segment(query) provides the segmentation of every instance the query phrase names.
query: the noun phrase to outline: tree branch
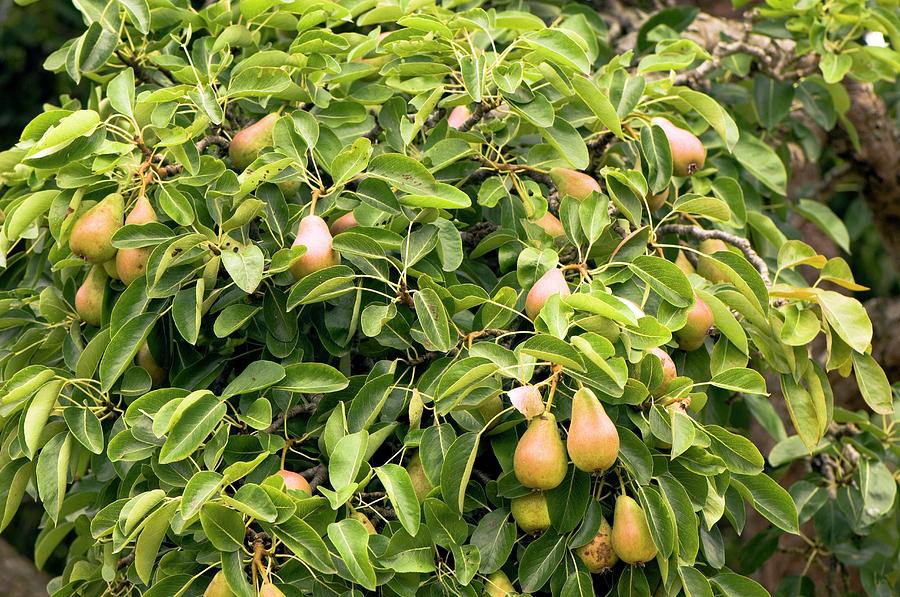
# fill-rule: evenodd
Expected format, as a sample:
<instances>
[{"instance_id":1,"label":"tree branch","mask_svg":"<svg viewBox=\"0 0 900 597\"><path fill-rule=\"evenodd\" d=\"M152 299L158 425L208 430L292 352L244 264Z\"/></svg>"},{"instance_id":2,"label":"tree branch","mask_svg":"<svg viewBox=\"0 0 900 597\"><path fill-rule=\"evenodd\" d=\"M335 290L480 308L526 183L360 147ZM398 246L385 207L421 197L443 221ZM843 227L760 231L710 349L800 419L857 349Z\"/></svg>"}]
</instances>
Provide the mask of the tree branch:
<instances>
[{"instance_id":1,"label":"tree branch","mask_svg":"<svg viewBox=\"0 0 900 597\"><path fill-rule=\"evenodd\" d=\"M286 421L302 414L308 414L314 412L323 397L320 393L311 396L309 402L302 404L296 405L287 411L281 413L273 420L272 424L263 430L264 433L276 433Z\"/></svg>"},{"instance_id":2,"label":"tree branch","mask_svg":"<svg viewBox=\"0 0 900 597\"><path fill-rule=\"evenodd\" d=\"M689 236L698 240L716 239L721 240L738 248L759 273L767 287L771 285L771 280L767 264L755 251L748 240L739 236L719 230L708 230L692 225L671 224L658 227L656 235L674 234L680 236Z\"/></svg>"}]
</instances>

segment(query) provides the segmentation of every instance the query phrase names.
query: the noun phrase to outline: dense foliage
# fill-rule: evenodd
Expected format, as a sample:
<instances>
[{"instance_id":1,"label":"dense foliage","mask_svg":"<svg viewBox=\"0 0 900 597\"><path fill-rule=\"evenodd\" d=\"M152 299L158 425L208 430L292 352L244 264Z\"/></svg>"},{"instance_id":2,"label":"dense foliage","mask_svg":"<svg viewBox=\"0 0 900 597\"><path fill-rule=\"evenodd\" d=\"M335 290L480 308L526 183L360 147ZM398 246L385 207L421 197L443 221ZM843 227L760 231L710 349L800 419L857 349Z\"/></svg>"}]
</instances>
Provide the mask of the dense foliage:
<instances>
[{"instance_id":1,"label":"dense foliage","mask_svg":"<svg viewBox=\"0 0 900 597\"><path fill-rule=\"evenodd\" d=\"M644 22L628 51L616 52L606 22L587 4L219 1L197 10L184 0L80 0L86 31L53 54L44 66L91 85L87 101L65 98L29 122L16 146L0 154L2 290L0 322L0 528L8 525L27 492L46 509L35 557L39 565L64 544L68 564L49 589L55 595L344 595L503 595L508 591L560 595L767 595L748 575L774 553L783 534L802 537L801 557L835 575L853 568L870 595L897 592L896 403L884 372L871 356L872 325L850 291L861 290L843 258L827 259L791 234L788 217L800 215L845 249L848 230L823 203L788 197L788 147L798 147L812 162L829 156L809 127L844 128L856 144L844 80L893 81L900 21L888 3L767 3L755 33L723 31L714 51L683 33L701 16L688 7L662 10ZM852 412L834 404L829 376L854 376L868 409ZM779 595L810 594L811 575L785 579ZM777 480L795 460L810 464L806 476L784 487ZM765 457L748 437L754 420L775 443ZM753 538L744 533L753 509L771 525ZM866 30L884 32L887 48L862 44ZM793 59L772 61L759 37Z\"/></svg>"}]
</instances>

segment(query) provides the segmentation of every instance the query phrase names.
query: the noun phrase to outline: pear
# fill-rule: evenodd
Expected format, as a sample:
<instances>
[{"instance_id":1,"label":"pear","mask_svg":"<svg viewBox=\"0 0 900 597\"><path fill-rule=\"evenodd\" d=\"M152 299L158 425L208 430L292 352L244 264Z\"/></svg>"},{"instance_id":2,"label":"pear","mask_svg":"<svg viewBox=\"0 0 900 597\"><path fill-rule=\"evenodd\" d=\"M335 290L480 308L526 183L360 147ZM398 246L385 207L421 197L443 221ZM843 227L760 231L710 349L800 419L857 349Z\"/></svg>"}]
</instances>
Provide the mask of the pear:
<instances>
[{"instance_id":1,"label":"pear","mask_svg":"<svg viewBox=\"0 0 900 597\"><path fill-rule=\"evenodd\" d=\"M657 549L652 539L644 511L634 499L624 494L618 497L615 505L613 526L611 533L612 548L620 559L629 564L646 563L656 557Z\"/></svg>"},{"instance_id":2,"label":"pear","mask_svg":"<svg viewBox=\"0 0 900 597\"><path fill-rule=\"evenodd\" d=\"M709 329L714 323L713 313L707 304L700 297L695 296L695 302L693 308L688 312L686 324L674 334L677 340L680 348L686 351L695 351L703 345Z\"/></svg>"},{"instance_id":3,"label":"pear","mask_svg":"<svg viewBox=\"0 0 900 597\"><path fill-rule=\"evenodd\" d=\"M333 238L325 221L320 216L310 215L300 220L297 236L293 244L295 246L302 245L306 247L306 252L291 265L292 273L297 280L316 271L335 265L339 262L339 257L333 249Z\"/></svg>"},{"instance_id":4,"label":"pear","mask_svg":"<svg viewBox=\"0 0 900 597\"><path fill-rule=\"evenodd\" d=\"M453 129L458 129L471 117L471 112L467 106L461 105L453 108L448 118L448 126Z\"/></svg>"},{"instance_id":5,"label":"pear","mask_svg":"<svg viewBox=\"0 0 900 597\"><path fill-rule=\"evenodd\" d=\"M503 402L499 395L500 394L494 394L483 401L478 405L477 409L485 423L489 422L502 412L504 408ZM494 424L498 423L494 420Z\"/></svg>"},{"instance_id":6,"label":"pear","mask_svg":"<svg viewBox=\"0 0 900 597\"><path fill-rule=\"evenodd\" d=\"M588 569L590 573L596 574L609 570L616 564L619 559L612 547L611 540L611 527L604 517L601 521L598 533L589 543L576 549L575 553Z\"/></svg>"},{"instance_id":7,"label":"pear","mask_svg":"<svg viewBox=\"0 0 900 597\"><path fill-rule=\"evenodd\" d=\"M102 263L102 267L108 276L113 279L120 279L117 272L115 259L111 259Z\"/></svg>"},{"instance_id":8,"label":"pear","mask_svg":"<svg viewBox=\"0 0 900 597\"><path fill-rule=\"evenodd\" d=\"M311 486L307 480L301 475L297 473L283 469L278 471L278 475L283 478L286 488L290 490L296 490L303 491L310 495L312 494Z\"/></svg>"},{"instance_id":9,"label":"pear","mask_svg":"<svg viewBox=\"0 0 900 597\"><path fill-rule=\"evenodd\" d=\"M565 237L565 232L562 224L558 218L548 211L540 218L534 221L534 223L541 227L546 233L555 239L556 238Z\"/></svg>"},{"instance_id":10,"label":"pear","mask_svg":"<svg viewBox=\"0 0 900 597\"><path fill-rule=\"evenodd\" d=\"M532 489L549 490L561 484L565 477L567 469L567 456L554 415L545 413L532 419L526 431L519 440L514 455L514 473L521 484Z\"/></svg>"},{"instance_id":11,"label":"pear","mask_svg":"<svg viewBox=\"0 0 900 597\"><path fill-rule=\"evenodd\" d=\"M418 451L415 451L406 468L411 480L415 494L421 503L424 499L433 488L433 486L425 473L423 465Z\"/></svg>"},{"instance_id":12,"label":"pear","mask_svg":"<svg viewBox=\"0 0 900 597\"><path fill-rule=\"evenodd\" d=\"M513 498L510 505L511 513L519 528L526 533L531 534L541 533L551 525L546 496L541 492L533 492L529 494L521 497Z\"/></svg>"},{"instance_id":13,"label":"pear","mask_svg":"<svg viewBox=\"0 0 900 597\"><path fill-rule=\"evenodd\" d=\"M691 274L695 273L695 269L693 265L682 250L679 250L674 262L677 267L687 276Z\"/></svg>"},{"instance_id":14,"label":"pear","mask_svg":"<svg viewBox=\"0 0 900 597\"><path fill-rule=\"evenodd\" d=\"M651 390L651 395L657 397L665 394L671 381L677 376L677 371L674 363L669 354L660 348L657 347L650 350L650 353L658 358L662 366L663 374L663 379L661 383Z\"/></svg>"},{"instance_id":15,"label":"pear","mask_svg":"<svg viewBox=\"0 0 900 597\"><path fill-rule=\"evenodd\" d=\"M145 274L147 265L152 249L148 247L140 248L122 249L117 252L115 261L118 278L127 285ZM125 219L125 224L144 224L158 221L157 215L147 197L143 194L138 200L132 210Z\"/></svg>"},{"instance_id":16,"label":"pear","mask_svg":"<svg viewBox=\"0 0 900 597\"><path fill-rule=\"evenodd\" d=\"M228 586L225 577L224 572L220 570L214 577L207 587L202 597L234 597L234 594Z\"/></svg>"},{"instance_id":17,"label":"pear","mask_svg":"<svg viewBox=\"0 0 900 597\"><path fill-rule=\"evenodd\" d=\"M112 193L84 213L75 223L70 233L69 246L73 253L89 262L98 264L112 259L116 254L116 249L111 243L112 236L122 225L124 210L124 199L120 193Z\"/></svg>"},{"instance_id":18,"label":"pear","mask_svg":"<svg viewBox=\"0 0 900 597\"><path fill-rule=\"evenodd\" d=\"M590 196L592 192L601 192L601 188L598 182L592 177L584 173L574 170L566 168L554 167L549 171L549 175L557 189L560 198L567 196L572 196L580 201Z\"/></svg>"},{"instance_id":19,"label":"pear","mask_svg":"<svg viewBox=\"0 0 900 597\"><path fill-rule=\"evenodd\" d=\"M592 390L583 386L573 395L571 418L568 431L566 446L570 457L577 468L590 473L602 472L610 468L617 459L619 450L619 436L615 425Z\"/></svg>"},{"instance_id":20,"label":"pear","mask_svg":"<svg viewBox=\"0 0 900 597\"><path fill-rule=\"evenodd\" d=\"M369 518L365 514L358 512L353 512L350 517L361 522L371 536L377 534L377 532L373 524Z\"/></svg>"},{"instance_id":21,"label":"pear","mask_svg":"<svg viewBox=\"0 0 900 597\"><path fill-rule=\"evenodd\" d=\"M102 265L94 265L77 291L75 297L75 309L80 319L89 325L100 327L104 300L107 286L108 277Z\"/></svg>"},{"instance_id":22,"label":"pear","mask_svg":"<svg viewBox=\"0 0 900 597\"><path fill-rule=\"evenodd\" d=\"M706 156L706 149L698 137L689 131L678 127L665 118L657 117L652 119L651 123L660 126L664 131L671 149L674 175L682 177L689 176L703 168Z\"/></svg>"},{"instance_id":23,"label":"pear","mask_svg":"<svg viewBox=\"0 0 900 597\"><path fill-rule=\"evenodd\" d=\"M657 211L664 205L668 198L670 193L670 188L666 186L666 189L659 194L651 195L647 197L647 202L649 209L651 213Z\"/></svg>"},{"instance_id":24,"label":"pear","mask_svg":"<svg viewBox=\"0 0 900 597\"><path fill-rule=\"evenodd\" d=\"M714 283L725 282L730 281L716 261L702 255L698 257L698 264L696 269L698 274ZM729 250L727 244L723 241L719 239L709 239L701 241L698 248L706 255L711 255L717 252L725 251Z\"/></svg>"},{"instance_id":25,"label":"pear","mask_svg":"<svg viewBox=\"0 0 900 597\"><path fill-rule=\"evenodd\" d=\"M526 314L532 319L536 319L544 305L551 296L558 294L562 298L570 295L571 293L562 271L558 268L554 268L549 270L533 285L526 298L525 307Z\"/></svg>"},{"instance_id":26,"label":"pear","mask_svg":"<svg viewBox=\"0 0 900 597\"><path fill-rule=\"evenodd\" d=\"M145 370L150 376L152 383L152 387L158 387L164 384L167 379L167 370L160 366L151 352L146 341L139 349L136 358L137 365Z\"/></svg>"},{"instance_id":27,"label":"pear","mask_svg":"<svg viewBox=\"0 0 900 597\"><path fill-rule=\"evenodd\" d=\"M353 212L351 211L337 218L330 226L330 232L332 236L335 236L359 225Z\"/></svg>"},{"instance_id":28,"label":"pear","mask_svg":"<svg viewBox=\"0 0 900 597\"><path fill-rule=\"evenodd\" d=\"M285 594L273 584L269 581L265 581L262 585L258 594L258 597L285 597Z\"/></svg>"},{"instance_id":29,"label":"pear","mask_svg":"<svg viewBox=\"0 0 900 597\"><path fill-rule=\"evenodd\" d=\"M501 569L487 576L484 585L484 597L505 597L516 593L515 589L508 577Z\"/></svg>"},{"instance_id":30,"label":"pear","mask_svg":"<svg viewBox=\"0 0 900 597\"><path fill-rule=\"evenodd\" d=\"M258 121L235 134L229 146L229 155L235 168L239 170L243 170L258 158L261 149L272 144L273 136L273 130L279 115L274 113L266 116Z\"/></svg>"}]
</instances>

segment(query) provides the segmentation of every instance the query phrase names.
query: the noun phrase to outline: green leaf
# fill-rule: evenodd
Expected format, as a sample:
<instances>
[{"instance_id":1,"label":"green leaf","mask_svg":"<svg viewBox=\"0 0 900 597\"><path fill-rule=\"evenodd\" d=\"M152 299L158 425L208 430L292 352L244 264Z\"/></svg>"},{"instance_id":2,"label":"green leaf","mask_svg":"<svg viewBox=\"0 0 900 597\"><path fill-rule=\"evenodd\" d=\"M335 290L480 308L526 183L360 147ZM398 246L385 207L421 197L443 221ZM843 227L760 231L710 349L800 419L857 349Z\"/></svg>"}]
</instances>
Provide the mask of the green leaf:
<instances>
[{"instance_id":1,"label":"green leaf","mask_svg":"<svg viewBox=\"0 0 900 597\"><path fill-rule=\"evenodd\" d=\"M722 592L725 597L769 597L769 593L762 585L751 579L734 573L726 572L722 572L711 578L711 582Z\"/></svg>"},{"instance_id":2,"label":"green leaf","mask_svg":"<svg viewBox=\"0 0 900 597\"><path fill-rule=\"evenodd\" d=\"M104 438L102 426L98 417L93 411L85 407L73 405L63 409L63 416L70 431L75 438L87 449L94 454L102 454L104 446Z\"/></svg>"},{"instance_id":3,"label":"green leaf","mask_svg":"<svg viewBox=\"0 0 900 597\"><path fill-rule=\"evenodd\" d=\"M354 519L345 519L339 522L329 524L327 528L328 537L337 549L344 564L347 568L353 580L368 590L374 590L376 586L376 579L375 572L370 560L368 551L369 535L363 524Z\"/></svg>"},{"instance_id":4,"label":"green leaf","mask_svg":"<svg viewBox=\"0 0 900 597\"><path fill-rule=\"evenodd\" d=\"M677 88L678 95L689 104L703 119L707 121L718 134L728 150L734 152L737 158L737 147L740 141L744 141L746 135L740 135L737 125L727 111L717 102L709 96L697 91L686 88Z\"/></svg>"},{"instance_id":5,"label":"green leaf","mask_svg":"<svg viewBox=\"0 0 900 597\"><path fill-rule=\"evenodd\" d=\"M848 254L851 253L849 233L843 220L833 213L831 209L824 203L808 199L800 199L794 207L795 211L814 224Z\"/></svg>"},{"instance_id":6,"label":"green leaf","mask_svg":"<svg viewBox=\"0 0 900 597\"><path fill-rule=\"evenodd\" d=\"M629 264L629 268L639 277L643 280L662 298L676 307L689 307L693 301L693 289L682 271L673 262L654 256L644 255L637 258Z\"/></svg>"},{"instance_id":7,"label":"green leaf","mask_svg":"<svg viewBox=\"0 0 900 597\"><path fill-rule=\"evenodd\" d=\"M194 453L223 418L227 409L225 404L220 402L218 398L210 394L205 394L194 401L178 414L169 431L168 436L160 451L159 462L165 464L180 461Z\"/></svg>"},{"instance_id":8,"label":"green leaf","mask_svg":"<svg viewBox=\"0 0 900 597\"><path fill-rule=\"evenodd\" d=\"M441 492L446 503L458 514L463 512L467 486L471 475L480 440L480 434L469 432L461 435L453 442L446 454L441 469L440 480Z\"/></svg>"},{"instance_id":9,"label":"green leaf","mask_svg":"<svg viewBox=\"0 0 900 597\"><path fill-rule=\"evenodd\" d=\"M393 464L385 464L375 469L376 474L384 487L401 523L410 535L414 536L418 534L421 519L419 502L408 472L401 466Z\"/></svg>"},{"instance_id":10,"label":"green leaf","mask_svg":"<svg viewBox=\"0 0 900 597\"><path fill-rule=\"evenodd\" d=\"M243 545L245 530L242 517L238 512L218 503L211 502L204 505L200 511L200 519L203 530L213 547L219 551L228 552L237 551Z\"/></svg>"},{"instance_id":11,"label":"green leaf","mask_svg":"<svg viewBox=\"0 0 900 597\"><path fill-rule=\"evenodd\" d=\"M260 307L246 304L233 304L222 310L214 322L213 329L215 336L219 338L225 338L242 328L259 312Z\"/></svg>"},{"instance_id":12,"label":"green leaf","mask_svg":"<svg viewBox=\"0 0 900 597\"><path fill-rule=\"evenodd\" d=\"M170 525L171 518L178 505L177 501L172 501L156 510L148 517L138 538L135 548L135 569L138 576L144 583L149 585L152 572L160 546L165 537Z\"/></svg>"},{"instance_id":13,"label":"green leaf","mask_svg":"<svg viewBox=\"0 0 900 597\"><path fill-rule=\"evenodd\" d=\"M707 425L703 429L711 439L710 451L724 461L729 470L735 473L749 475L761 473L764 466L764 459L754 444L748 439L730 432L718 425Z\"/></svg>"},{"instance_id":14,"label":"green leaf","mask_svg":"<svg viewBox=\"0 0 900 597\"><path fill-rule=\"evenodd\" d=\"M119 378L130 365L141 346L146 340L159 315L158 313L145 313L132 318L123 324L112 337L103 354L99 367L99 374L102 390L107 393Z\"/></svg>"},{"instance_id":15,"label":"green leaf","mask_svg":"<svg viewBox=\"0 0 900 597\"><path fill-rule=\"evenodd\" d=\"M313 527L297 515L292 517L274 527L274 531L264 523L263 528L273 535L277 535L293 553L302 561L314 569L324 574L334 574L335 570L332 564L332 558L325 543Z\"/></svg>"},{"instance_id":16,"label":"green leaf","mask_svg":"<svg viewBox=\"0 0 900 597\"><path fill-rule=\"evenodd\" d=\"M764 185L780 195L786 195L787 174L783 163L773 149L756 137L749 134L743 134L733 149L733 153L738 162Z\"/></svg>"},{"instance_id":17,"label":"green leaf","mask_svg":"<svg viewBox=\"0 0 900 597\"><path fill-rule=\"evenodd\" d=\"M799 534L799 524L797 511L793 500L788 492L766 474L741 475L737 474L732 477L732 482L744 498L761 514L780 529L793 534Z\"/></svg>"},{"instance_id":18,"label":"green leaf","mask_svg":"<svg viewBox=\"0 0 900 597\"><path fill-rule=\"evenodd\" d=\"M550 531L546 531L538 539L528 545L521 557L518 568L519 580L522 590L529 593L537 591L547 583L560 564L566 552L566 535L557 535Z\"/></svg>"},{"instance_id":19,"label":"green leaf","mask_svg":"<svg viewBox=\"0 0 900 597\"><path fill-rule=\"evenodd\" d=\"M133 119L133 110L135 102L135 83L133 68L129 67L119 72L120 73L108 82L106 93L110 103L114 110Z\"/></svg>"},{"instance_id":20,"label":"green leaf","mask_svg":"<svg viewBox=\"0 0 900 597\"><path fill-rule=\"evenodd\" d=\"M270 361L260 360L251 363L236 377L226 386L221 395L223 399L233 396L258 391L273 385L285 378L286 374L285 368L278 364Z\"/></svg>"},{"instance_id":21,"label":"green leaf","mask_svg":"<svg viewBox=\"0 0 900 597\"><path fill-rule=\"evenodd\" d=\"M236 246L231 249L222 250L222 263L234 282L240 289L249 294L254 292L262 280L264 263L264 256L261 249L252 243L247 245Z\"/></svg>"},{"instance_id":22,"label":"green leaf","mask_svg":"<svg viewBox=\"0 0 900 597\"><path fill-rule=\"evenodd\" d=\"M527 45L541 58L563 67L583 73L590 72L590 62L584 50L568 35L560 30L544 29L519 39Z\"/></svg>"},{"instance_id":23,"label":"green leaf","mask_svg":"<svg viewBox=\"0 0 900 597\"><path fill-rule=\"evenodd\" d=\"M620 120L615 108L606 96L592 80L581 76L575 76L570 80L573 86L580 99L587 105L604 126L605 126L619 138L624 138Z\"/></svg>"},{"instance_id":24,"label":"green leaf","mask_svg":"<svg viewBox=\"0 0 900 597\"><path fill-rule=\"evenodd\" d=\"M859 301L833 291L819 291L816 295L816 299L828 324L851 348L860 353L865 353L871 343L873 332L872 324L864 308Z\"/></svg>"},{"instance_id":25,"label":"green leaf","mask_svg":"<svg viewBox=\"0 0 900 597\"><path fill-rule=\"evenodd\" d=\"M890 384L884 371L871 355L854 352L852 354L854 374L860 391L869 407L877 413L888 415L893 412L893 399Z\"/></svg>"},{"instance_id":26,"label":"green leaf","mask_svg":"<svg viewBox=\"0 0 900 597\"><path fill-rule=\"evenodd\" d=\"M349 381L340 371L328 365L319 363L297 363L285 367L285 375L274 387L292 392L305 393L329 393L338 391L347 387Z\"/></svg>"},{"instance_id":27,"label":"green leaf","mask_svg":"<svg viewBox=\"0 0 900 597\"><path fill-rule=\"evenodd\" d=\"M221 474L213 471L197 471L188 481L183 492L180 507L181 516L186 520L191 518L199 512L202 507L218 493L223 477Z\"/></svg>"},{"instance_id":28,"label":"green leaf","mask_svg":"<svg viewBox=\"0 0 900 597\"><path fill-rule=\"evenodd\" d=\"M513 550L516 538L516 526L510 519L510 513L505 507L490 512L481 518L472 534L471 543L478 548L481 555L479 570L480 574L490 574L500 569L505 564Z\"/></svg>"},{"instance_id":29,"label":"green leaf","mask_svg":"<svg viewBox=\"0 0 900 597\"><path fill-rule=\"evenodd\" d=\"M709 382L711 385L732 391L749 394L768 395L765 380L760 373L752 369L740 368L732 368L717 374Z\"/></svg>"},{"instance_id":30,"label":"green leaf","mask_svg":"<svg viewBox=\"0 0 900 597\"><path fill-rule=\"evenodd\" d=\"M416 315L428 342L426 349L442 352L446 352L455 344L451 338L451 331L448 314L436 292L428 287L420 290L413 295Z\"/></svg>"},{"instance_id":31,"label":"green leaf","mask_svg":"<svg viewBox=\"0 0 900 597\"><path fill-rule=\"evenodd\" d=\"M354 482L364 458L368 444L369 434L364 430L359 432L343 436L337 443L331 455L328 466L329 472L329 481L332 487L337 491L349 486Z\"/></svg>"},{"instance_id":32,"label":"green leaf","mask_svg":"<svg viewBox=\"0 0 900 597\"><path fill-rule=\"evenodd\" d=\"M517 347L517 351L551 363L558 364L577 372L586 371L578 351L568 343L548 334L536 334Z\"/></svg>"}]
</instances>

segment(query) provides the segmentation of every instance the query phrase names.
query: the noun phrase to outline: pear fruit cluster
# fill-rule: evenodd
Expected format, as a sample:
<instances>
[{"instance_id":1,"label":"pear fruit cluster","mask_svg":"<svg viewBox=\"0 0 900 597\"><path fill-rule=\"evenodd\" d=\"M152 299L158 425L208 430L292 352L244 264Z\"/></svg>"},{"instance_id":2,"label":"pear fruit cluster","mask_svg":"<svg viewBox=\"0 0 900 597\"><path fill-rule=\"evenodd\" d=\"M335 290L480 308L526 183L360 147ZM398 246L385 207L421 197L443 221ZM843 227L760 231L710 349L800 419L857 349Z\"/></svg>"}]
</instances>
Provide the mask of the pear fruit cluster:
<instances>
[{"instance_id":1,"label":"pear fruit cluster","mask_svg":"<svg viewBox=\"0 0 900 597\"><path fill-rule=\"evenodd\" d=\"M605 518L601 518L600 526L598 532L590 542L576 549L575 553L588 569L590 573L596 574L604 572L610 569L618 562L619 558L613 548L611 539L612 529L610 525Z\"/></svg>"},{"instance_id":2,"label":"pear fruit cluster","mask_svg":"<svg viewBox=\"0 0 900 597\"><path fill-rule=\"evenodd\" d=\"M152 249L148 247L128 248L118 250L115 257L115 270L118 278L127 285L145 274L147 265ZM125 219L125 224L139 225L158 221L157 215L146 195L141 195L132 210Z\"/></svg>"},{"instance_id":3,"label":"pear fruit cluster","mask_svg":"<svg viewBox=\"0 0 900 597\"><path fill-rule=\"evenodd\" d=\"M674 334L677 340L680 348L686 351L693 351L703 346L706 337L710 328L714 322L714 316L709 306L700 298L695 296L695 301L693 306L688 313L685 325Z\"/></svg>"},{"instance_id":4,"label":"pear fruit cluster","mask_svg":"<svg viewBox=\"0 0 900 597\"><path fill-rule=\"evenodd\" d=\"M514 472L516 477L523 486L539 490L550 490L561 484L565 477L568 465L566 449L561 439L555 416L549 412L530 420L528 428L519 440L514 455Z\"/></svg>"},{"instance_id":5,"label":"pear fruit cluster","mask_svg":"<svg viewBox=\"0 0 900 597\"><path fill-rule=\"evenodd\" d=\"M566 281L562 270L558 268L553 268L544 273L535 283L530 290L526 298L525 307L526 314L533 320L536 319L541 310L551 296L558 295L562 298L569 296L571 292Z\"/></svg>"},{"instance_id":6,"label":"pear fruit cluster","mask_svg":"<svg viewBox=\"0 0 900 597\"><path fill-rule=\"evenodd\" d=\"M571 196L578 200L583 200L587 198L594 192L601 192L602 190L599 183L592 177L582 172L566 168L558 167L550 168L549 175L555 186L560 197Z\"/></svg>"},{"instance_id":7,"label":"pear fruit cluster","mask_svg":"<svg viewBox=\"0 0 900 597\"><path fill-rule=\"evenodd\" d=\"M655 117L650 122L662 128L668 140L672 155L673 171L676 176L683 177L690 176L704 167L706 155L706 149L698 137L689 131L676 126L667 119L662 117Z\"/></svg>"},{"instance_id":8,"label":"pear fruit cluster","mask_svg":"<svg viewBox=\"0 0 900 597\"><path fill-rule=\"evenodd\" d=\"M652 538L644 511L634 499L623 494L617 498L614 511L614 520L610 536L612 548L619 559L629 564L642 564L648 562L656 557L657 549Z\"/></svg>"},{"instance_id":9,"label":"pear fruit cluster","mask_svg":"<svg viewBox=\"0 0 900 597\"><path fill-rule=\"evenodd\" d=\"M73 254L95 264L101 264L112 259L116 256L116 249L112 244L112 238L116 231L122 227L124 214L124 199L120 193L111 193L80 216L71 229L69 240L69 247Z\"/></svg>"},{"instance_id":10,"label":"pear fruit cluster","mask_svg":"<svg viewBox=\"0 0 900 597\"><path fill-rule=\"evenodd\" d=\"M277 114L273 113L266 116L235 134L229 146L229 155L235 168L242 171L248 167L258 157L260 152L264 147L272 145L273 139L273 130L278 118Z\"/></svg>"},{"instance_id":11,"label":"pear fruit cluster","mask_svg":"<svg viewBox=\"0 0 900 597\"><path fill-rule=\"evenodd\" d=\"M352 228L358 225L357 219L352 211L341 216L334 220L330 226L330 232L333 237Z\"/></svg>"},{"instance_id":12,"label":"pear fruit cluster","mask_svg":"<svg viewBox=\"0 0 900 597\"><path fill-rule=\"evenodd\" d=\"M484 586L484 593L485 597L506 597L515 594L515 589L508 577L501 569L487 576Z\"/></svg>"},{"instance_id":13,"label":"pear fruit cluster","mask_svg":"<svg viewBox=\"0 0 900 597\"><path fill-rule=\"evenodd\" d=\"M705 256L728 250L728 245L723 241L719 239L707 239L700 242L699 247L700 251L704 254L699 256L696 270L699 275L714 283L725 282L729 280L716 261Z\"/></svg>"},{"instance_id":14,"label":"pear fruit cluster","mask_svg":"<svg viewBox=\"0 0 900 597\"><path fill-rule=\"evenodd\" d=\"M590 473L598 473L609 469L618 457L620 441L616 426L607 414L597 397L589 388L582 387L573 395L571 419L568 430L566 445L569 456L576 467Z\"/></svg>"},{"instance_id":15,"label":"pear fruit cluster","mask_svg":"<svg viewBox=\"0 0 900 597\"><path fill-rule=\"evenodd\" d=\"M661 348L657 347L650 350L649 353L659 359L663 373L663 377L661 382L653 388L651 388L651 393L655 398L665 394L671 381L677 376L677 370L673 360L669 354Z\"/></svg>"},{"instance_id":16,"label":"pear fruit cluster","mask_svg":"<svg viewBox=\"0 0 900 597\"><path fill-rule=\"evenodd\" d=\"M298 232L293 246L302 246L306 247L306 252L292 263L291 270L295 279L300 279L312 273L339 263L339 256L333 248L333 236L325 220L316 215L309 215L302 218L299 223Z\"/></svg>"}]
</instances>

